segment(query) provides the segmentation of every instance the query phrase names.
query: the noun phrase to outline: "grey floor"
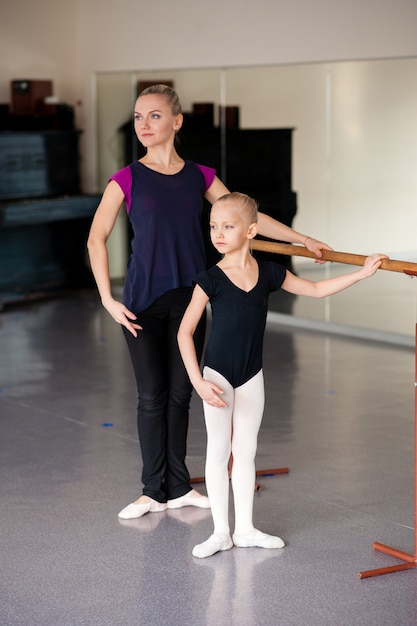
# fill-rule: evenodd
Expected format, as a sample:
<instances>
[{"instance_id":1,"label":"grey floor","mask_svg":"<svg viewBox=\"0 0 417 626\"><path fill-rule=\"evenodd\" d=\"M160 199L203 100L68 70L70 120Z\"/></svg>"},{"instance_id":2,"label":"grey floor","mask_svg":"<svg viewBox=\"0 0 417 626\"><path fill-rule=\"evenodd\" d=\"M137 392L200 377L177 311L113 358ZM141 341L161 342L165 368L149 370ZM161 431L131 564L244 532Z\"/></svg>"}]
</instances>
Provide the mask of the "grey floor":
<instances>
[{"instance_id":1,"label":"grey floor","mask_svg":"<svg viewBox=\"0 0 417 626\"><path fill-rule=\"evenodd\" d=\"M257 469L289 468L288 474L259 478L262 489L255 494L255 523L261 530L283 536L288 546L280 551L235 548L205 560L193 559L190 549L211 534L210 512L191 508L152 514L130 521L118 521L117 512L140 494L140 463L135 425L135 387L121 331L100 306L93 290L5 310L0 316L1 531L0 622L3 626L131 625L144 626L408 626L417 625L417 569L359 580L358 573L400 562L372 548L375 540L414 554L414 347L391 345L269 323L265 343L266 411L259 442ZM193 477L204 474L205 433L199 400L192 398L188 464Z\"/></svg>"}]
</instances>

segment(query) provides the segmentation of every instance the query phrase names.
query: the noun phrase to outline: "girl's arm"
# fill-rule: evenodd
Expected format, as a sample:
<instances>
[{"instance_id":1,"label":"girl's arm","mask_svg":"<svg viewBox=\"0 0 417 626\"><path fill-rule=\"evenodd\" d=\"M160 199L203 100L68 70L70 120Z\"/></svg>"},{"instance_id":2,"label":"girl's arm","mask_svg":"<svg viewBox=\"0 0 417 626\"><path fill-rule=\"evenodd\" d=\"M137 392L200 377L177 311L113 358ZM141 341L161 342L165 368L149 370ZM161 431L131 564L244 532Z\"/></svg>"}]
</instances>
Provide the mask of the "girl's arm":
<instances>
[{"instance_id":1,"label":"girl's arm","mask_svg":"<svg viewBox=\"0 0 417 626\"><path fill-rule=\"evenodd\" d=\"M196 284L193 293L192 298L185 312L178 331L178 342L181 355L189 377L192 384L199 396L206 402L212 406L219 407L225 407L226 403L219 397L224 391L209 381L204 379L201 372L196 353L193 336L197 326L202 316L209 299L205 292Z\"/></svg>"},{"instance_id":2,"label":"girl's arm","mask_svg":"<svg viewBox=\"0 0 417 626\"><path fill-rule=\"evenodd\" d=\"M115 321L125 326L133 335L137 336L136 330L142 328L131 321L136 319L134 314L127 309L123 304L112 298L107 247L106 243L114 227L118 213L124 201L123 191L115 181L110 181L105 190L92 222L87 244L91 267L103 305Z\"/></svg>"},{"instance_id":3,"label":"girl's arm","mask_svg":"<svg viewBox=\"0 0 417 626\"><path fill-rule=\"evenodd\" d=\"M260 235L277 240L302 244L319 259L322 257L321 249L332 250L328 245L315 239L299 233L282 223L263 213L258 212L258 231ZM219 178L215 177L211 185L205 195L206 199L212 204L221 196L230 192Z\"/></svg>"},{"instance_id":4,"label":"girl's arm","mask_svg":"<svg viewBox=\"0 0 417 626\"><path fill-rule=\"evenodd\" d=\"M348 274L316 282L303 279L287 271L285 280L282 284L282 288L287 291L296 295L301 295L316 298L322 298L339 292L351 286L364 279L374 275L381 264L381 260L388 257L382 254L373 254L366 259L363 267L358 270Z\"/></svg>"}]
</instances>

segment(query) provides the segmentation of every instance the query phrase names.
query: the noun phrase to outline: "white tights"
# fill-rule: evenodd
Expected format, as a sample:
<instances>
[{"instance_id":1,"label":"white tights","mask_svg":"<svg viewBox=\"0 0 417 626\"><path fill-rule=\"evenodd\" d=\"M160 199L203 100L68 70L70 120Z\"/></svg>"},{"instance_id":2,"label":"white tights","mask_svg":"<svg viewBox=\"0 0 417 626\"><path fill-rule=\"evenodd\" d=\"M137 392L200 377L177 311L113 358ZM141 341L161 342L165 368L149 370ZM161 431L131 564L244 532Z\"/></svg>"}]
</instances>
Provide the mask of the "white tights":
<instances>
[{"instance_id":1,"label":"white tights","mask_svg":"<svg viewBox=\"0 0 417 626\"><path fill-rule=\"evenodd\" d=\"M258 434L262 419L264 407L264 382L262 370L240 387L233 388L223 376L211 368L205 367L203 373L205 378L215 383L224 391L222 397L228 406L224 408L215 408L203 402L207 436L207 452L205 473L206 485L211 507L215 535L229 536L230 532L228 515L229 493L229 475L228 468L231 452L233 457L231 477L235 515L235 534L245 535L253 530L253 504L256 475L255 468L255 460Z\"/></svg>"}]
</instances>

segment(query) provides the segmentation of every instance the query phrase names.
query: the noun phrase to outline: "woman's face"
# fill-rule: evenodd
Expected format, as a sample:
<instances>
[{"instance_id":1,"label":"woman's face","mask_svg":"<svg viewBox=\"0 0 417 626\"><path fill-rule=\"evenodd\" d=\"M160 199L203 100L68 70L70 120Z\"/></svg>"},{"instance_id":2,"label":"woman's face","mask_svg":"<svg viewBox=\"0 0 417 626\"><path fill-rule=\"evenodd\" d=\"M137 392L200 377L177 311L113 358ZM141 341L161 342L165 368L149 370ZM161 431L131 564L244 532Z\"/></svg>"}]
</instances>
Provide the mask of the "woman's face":
<instances>
[{"instance_id":1,"label":"woman's face","mask_svg":"<svg viewBox=\"0 0 417 626\"><path fill-rule=\"evenodd\" d=\"M134 112L134 126L137 137L143 146L147 148L162 145L169 143L173 144L176 131L182 126L182 114L174 115L167 99L164 95L156 94L149 94L138 98L135 105Z\"/></svg>"}]
</instances>

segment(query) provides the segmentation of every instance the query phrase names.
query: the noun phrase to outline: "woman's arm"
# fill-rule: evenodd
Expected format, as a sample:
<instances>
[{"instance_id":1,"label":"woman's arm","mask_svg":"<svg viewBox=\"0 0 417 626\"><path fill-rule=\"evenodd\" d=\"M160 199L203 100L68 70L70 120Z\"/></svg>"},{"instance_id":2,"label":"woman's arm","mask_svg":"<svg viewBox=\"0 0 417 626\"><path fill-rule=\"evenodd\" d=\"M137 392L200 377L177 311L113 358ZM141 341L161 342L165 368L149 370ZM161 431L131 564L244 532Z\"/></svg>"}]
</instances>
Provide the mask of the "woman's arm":
<instances>
[{"instance_id":1,"label":"woman's arm","mask_svg":"<svg viewBox=\"0 0 417 626\"><path fill-rule=\"evenodd\" d=\"M321 249L332 250L331 247L324 243L311 237L301 234L287 226L267 215L260 212L258 214L258 231L260 235L277 240L295 243L299 243L305 246L310 252L314 253L317 258L321 258L322 254Z\"/></svg>"},{"instance_id":2,"label":"woman's arm","mask_svg":"<svg viewBox=\"0 0 417 626\"><path fill-rule=\"evenodd\" d=\"M258 231L260 235L277 240L302 244L319 259L322 257L321 249L332 250L332 248L324 243L311 237L301 234L289 227L269 216L259 211L258 216ZM215 177L211 185L205 195L206 199L212 204L223 195L229 193L229 191L219 178Z\"/></svg>"},{"instance_id":3,"label":"woman's arm","mask_svg":"<svg viewBox=\"0 0 417 626\"><path fill-rule=\"evenodd\" d=\"M329 296L339 292L351 286L364 279L374 275L381 264L381 260L388 257L382 254L373 254L366 259L363 267L353 272L340 276L315 282L303 279L287 271L285 280L282 284L282 288L286 291L294 294L316 298L321 298Z\"/></svg>"},{"instance_id":4,"label":"woman's arm","mask_svg":"<svg viewBox=\"0 0 417 626\"><path fill-rule=\"evenodd\" d=\"M226 186L223 183L216 175L212 183L205 193L205 198L212 204L219 198L224 195L230 193Z\"/></svg>"},{"instance_id":5,"label":"woman's arm","mask_svg":"<svg viewBox=\"0 0 417 626\"><path fill-rule=\"evenodd\" d=\"M196 328L202 316L209 299L205 292L197 284L193 292L192 298L185 312L178 331L178 342L181 355L190 380L198 395L206 402L212 406L219 407L225 407L226 403L219 397L224 392L213 383L203 378L197 357L193 338Z\"/></svg>"},{"instance_id":6,"label":"woman's arm","mask_svg":"<svg viewBox=\"0 0 417 626\"><path fill-rule=\"evenodd\" d=\"M115 181L110 181L105 190L92 222L87 244L91 267L103 305L115 321L125 326L133 335L138 336L136 331L142 327L132 322L137 318L123 304L117 301L112 297L107 246L107 241L114 227L120 209L124 200L123 191Z\"/></svg>"}]
</instances>

